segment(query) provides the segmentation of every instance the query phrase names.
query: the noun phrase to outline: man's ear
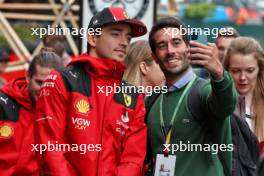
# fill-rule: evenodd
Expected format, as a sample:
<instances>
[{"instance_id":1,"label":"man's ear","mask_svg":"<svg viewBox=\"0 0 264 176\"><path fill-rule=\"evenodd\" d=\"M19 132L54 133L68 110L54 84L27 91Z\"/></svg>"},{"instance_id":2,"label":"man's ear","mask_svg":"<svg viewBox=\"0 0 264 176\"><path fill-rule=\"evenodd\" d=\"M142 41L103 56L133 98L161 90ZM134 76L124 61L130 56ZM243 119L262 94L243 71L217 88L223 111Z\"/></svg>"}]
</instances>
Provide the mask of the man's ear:
<instances>
[{"instance_id":1,"label":"man's ear","mask_svg":"<svg viewBox=\"0 0 264 176\"><path fill-rule=\"evenodd\" d=\"M149 68L146 63L147 62L141 61L139 64L139 68L141 72L143 75L144 77L146 75L149 70Z\"/></svg>"},{"instance_id":2,"label":"man's ear","mask_svg":"<svg viewBox=\"0 0 264 176\"><path fill-rule=\"evenodd\" d=\"M95 34L93 35L87 35L89 45L93 47L97 46L96 45L97 36Z\"/></svg>"}]
</instances>

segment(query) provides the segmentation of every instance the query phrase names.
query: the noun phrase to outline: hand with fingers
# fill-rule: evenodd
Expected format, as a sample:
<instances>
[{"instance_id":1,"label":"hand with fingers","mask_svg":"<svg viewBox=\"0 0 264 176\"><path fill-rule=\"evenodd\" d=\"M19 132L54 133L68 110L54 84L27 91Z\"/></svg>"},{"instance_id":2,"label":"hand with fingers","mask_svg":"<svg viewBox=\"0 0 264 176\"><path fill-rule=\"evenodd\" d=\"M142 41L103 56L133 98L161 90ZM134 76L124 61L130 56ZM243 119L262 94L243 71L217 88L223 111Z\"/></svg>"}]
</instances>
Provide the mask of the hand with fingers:
<instances>
[{"instance_id":1,"label":"hand with fingers","mask_svg":"<svg viewBox=\"0 0 264 176\"><path fill-rule=\"evenodd\" d=\"M188 57L189 59L191 64L195 64L203 66L210 74L214 80L221 80L223 77L224 69L222 63L219 61L218 56L218 50L215 44L213 43L208 43L208 45L205 45L198 42L192 41L190 41L190 46L191 46L188 50Z\"/></svg>"}]
</instances>

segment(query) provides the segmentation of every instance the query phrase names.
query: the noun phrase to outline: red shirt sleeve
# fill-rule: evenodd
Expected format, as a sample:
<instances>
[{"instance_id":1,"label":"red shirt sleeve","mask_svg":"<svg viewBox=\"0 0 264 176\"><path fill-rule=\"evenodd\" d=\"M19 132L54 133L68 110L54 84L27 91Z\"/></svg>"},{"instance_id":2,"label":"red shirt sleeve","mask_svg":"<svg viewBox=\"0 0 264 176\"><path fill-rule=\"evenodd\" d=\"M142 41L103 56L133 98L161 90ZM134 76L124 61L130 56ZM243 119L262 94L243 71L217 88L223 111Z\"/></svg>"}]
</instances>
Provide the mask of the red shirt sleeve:
<instances>
[{"instance_id":1,"label":"red shirt sleeve","mask_svg":"<svg viewBox=\"0 0 264 176\"><path fill-rule=\"evenodd\" d=\"M55 175L60 176L71 175L75 175L73 170L70 165L65 158L66 151L61 151L56 149L56 144L66 144L64 137L65 129L66 125L67 101L68 103L67 96L68 96L61 76L57 71L53 71L44 82L41 88L36 107L35 135L35 140L39 150L37 153L37 157L40 167L40 175Z\"/></svg>"},{"instance_id":2,"label":"red shirt sleeve","mask_svg":"<svg viewBox=\"0 0 264 176\"><path fill-rule=\"evenodd\" d=\"M137 106L135 112L135 116L133 119L133 121L130 126L130 130L126 133L125 138L123 142L123 149L124 149L121 156L120 164L117 168L116 173L117 176L137 176L142 175L145 156L146 152L147 130L145 123L144 124L145 110L143 96L140 95L138 99Z\"/></svg>"}]
</instances>

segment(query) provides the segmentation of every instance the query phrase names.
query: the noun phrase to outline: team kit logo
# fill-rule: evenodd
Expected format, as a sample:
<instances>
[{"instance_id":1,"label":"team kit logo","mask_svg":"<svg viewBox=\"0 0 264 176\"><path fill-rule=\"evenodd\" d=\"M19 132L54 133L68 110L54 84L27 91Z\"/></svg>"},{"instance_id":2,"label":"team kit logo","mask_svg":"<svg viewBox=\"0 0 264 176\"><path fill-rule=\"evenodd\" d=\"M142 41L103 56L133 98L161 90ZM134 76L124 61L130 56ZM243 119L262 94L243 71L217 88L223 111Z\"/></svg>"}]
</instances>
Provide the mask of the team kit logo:
<instances>
[{"instance_id":1,"label":"team kit logo","mask_svg":"<svg viewBox=\"0 0 264 176\"><path fill-rule=\"evenodd\" d=\"M0 126L0 137L7 138L11 137L12 136L14 132L13 127L7 124L4 124Z\"/></svg>"},{"instance_id":2,"label":"team kit logo","mask_svg":"<svg viewBox=\"0 0 264 176\"><path fill-rule=\"evenodd\" d=\"M126 19L129 19L130 18L127 12L125 11L124 10L123 14Z\"/></svg>"},{"instance_id":3,"label":"team kit logo","mask_svg":"<svg viewBox=\"0 0 264 176\"><path fill-rule=\"evenodd\" d=\"M76 109L78 113L85 115L87 115L90 110L90 105L87 100L83 99L78 100L75 104L75 109Z\"/></svg>"},{"instance_id":4,"label":"team kit logo","mask_svg":"<svg viewBox=\"0 0 264 176\"><path fill-rule=\"evenodd\" d=\"M74 107L77 113L81 114L82 115L88 115L88 113L90 110L90 105L88 101L84 99L79 99L75 102ZM79 117L72 117L72 124L73 124L75 129L82 130L86 130L84 129L87 129L85 128L90 126L91 121L87 119Z\"/></svg>"},{"instance_id":5,"label":"team kit logo","mask_svg":"<svg viewBox=\"0 0 264 176\"><path fill-rule=\"evenodd\" d=\"M77 113L84 115L87 115L91 108L89 102L85 99L79 99L74 103L74 107ZM72 117L71 119L75 129L82 130L84 130L87 129L85 128L90 126L91 122L90 120L79 117ZM124 123L128 123L130 120L127 110L121 116L121 121L117 121L119 122L117 124L122 126L126 129L128 129L128 126ZM132 98L131 96L124 93L123 95L123 99L126 106L127 107L131 106L132 102ZM120 134L124 134L124 131L120 129L122 128L117 128L117 131L122 133Z\"/></svg>"},{"instance_id":6,"label":"team kit logo","mask_svg":"<svg viewBox=\"0 0 264 176\"><path fill-rule=\"evenodd\" d=\"M124 100L126 107L129 107L131 105L132 101L132 100L131 96L124 93L124 95L123 93Z\"/></svg>"},{"instance_id":7,"label":"team kit logo","mask_svg":"<svg viewBox=\"0 0 264 176\"><path fill-rule=\"evenodd\" d=\"M123 137L125 135L125 131L128 130L129 126L128 124L130 120L128 113L128 111L124 111L126 112L123 112L121 116L121 120L117 120L116 123L119 126L116 128L116 132L120 133ZM123 94L123 99L126 107L127 107L131 106L132 102L132 98L131 96L124 93Z\"/></svg>"}]
</instances>

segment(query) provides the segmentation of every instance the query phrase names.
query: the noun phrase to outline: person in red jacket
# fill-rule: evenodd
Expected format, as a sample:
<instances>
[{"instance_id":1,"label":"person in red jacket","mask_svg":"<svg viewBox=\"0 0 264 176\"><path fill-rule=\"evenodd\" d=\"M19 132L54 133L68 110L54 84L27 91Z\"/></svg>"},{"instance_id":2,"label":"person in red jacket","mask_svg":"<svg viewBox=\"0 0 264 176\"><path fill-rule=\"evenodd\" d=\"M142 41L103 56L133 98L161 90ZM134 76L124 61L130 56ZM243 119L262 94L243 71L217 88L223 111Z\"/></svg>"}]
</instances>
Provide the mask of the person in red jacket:
<instances>
[{"instance_id":1,"label":"person in red jacket","mask_svg":"<svg viewBox=\"0 0 264 176\"><path fill-rule=\"evenodd\" d=\"M147 31L146 26L141 22L134 19L130 19L123 8L110 8L104 9L93 16L89 24L89 29L93 29L101 35L93 35L88 33L88 52L75 59L69 63L68 67L61 71L53 71L49 77L44 83L37 105L36 134L36 144L35 149L39 154L38 156L40 164L40 175L87 176L139 176L142 172L142 168L146 151L146 127L144 123L145 107L144 109L143 95L135 92L122 92L117 88L126 87L127 83L121 81L125 67L124 62L128 50L131 37L143 36Z\"/></svg>"},{"instance_id":2,"label":"person in red jacket","mask_svg":"<svg viewBox=\"0 0 264 176\"><path fill-rule=\"evenodd\" d=\"M60 58L55 53L46 51L41 51L41 53L34 58L30 64L26 77L16 79L3 87L0 91L0 175L4 176L17 175L38 175L38 167L35 155L35 153L31 151L31 144L34 144L33 127L35 115L35 102L40 90L40 85L49 74L52 68L58 68L63 66Z\"/></svg>"}]
</instances>

